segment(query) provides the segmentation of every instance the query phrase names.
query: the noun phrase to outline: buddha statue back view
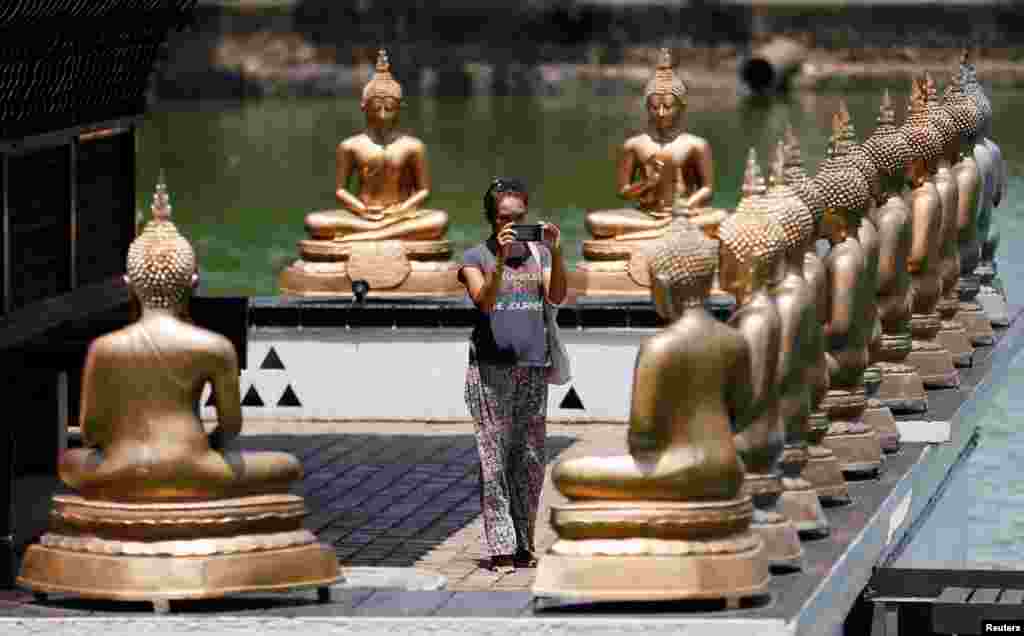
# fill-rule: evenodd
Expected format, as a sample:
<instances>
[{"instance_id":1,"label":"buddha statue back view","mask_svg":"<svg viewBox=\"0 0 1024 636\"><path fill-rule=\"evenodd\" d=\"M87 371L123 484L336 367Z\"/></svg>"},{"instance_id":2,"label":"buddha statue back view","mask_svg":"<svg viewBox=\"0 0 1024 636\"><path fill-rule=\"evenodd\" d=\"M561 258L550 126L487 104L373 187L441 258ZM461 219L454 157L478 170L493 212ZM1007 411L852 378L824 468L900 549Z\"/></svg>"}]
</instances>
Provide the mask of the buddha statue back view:
<instances>
[{"instance_id":1,"label":"buddha statue back view","mask_svg":"<svg viewBox=\"0 0 1024 636\"><path fill-rule=\"evenodd\" d=\"M704 307L716 263L714 244L688 224L678 223L651 249L649 266L656 311L673 323L641 345L635 368L627 442L629 454L615 457L584 457L559 461L552 474L556 489L574 502L552 508L551 523L560 538L541 559L533 591L538 596L571 597L598 600L736 599L763 594L769 575L761 540L748 530L754 511L749 497L741 495L743 472L732 438L731 419L750 408L749 350L742 336L710 315Z\"/></svg>"},{"instance_id":2,"label":"buddha statue back view","mask_svg":"<svg viewBox=\"0 0 1024 636\"><path fill-rule=\"evenodd\" d=\"M906 266L911 277L912 292L911 296L912 314L911 320L912 350L906 362L916 367L926 388L953 388L959 386L959 374L953 364L952 354L938 339L942 319L936 309L941 298L942 284L941 256L943 215L941 198L933 178L943 150L940 134L931 123L927 114L927 89L923 79L915 78L912 82L911 98L906 119L900 130L912 152L907 172L908 188L905 198L911 213L912 245Z\"/></svg>"},{"instance_id":3,"label":"buddha statue back view","mask_svg":"<svg viewBox=\"0 0 1024 636\"><path fill-rule=\"evenodd\" d=\"M993 209L1000 204L1007 185L1006 165L1000 148L991 138L992 109L990 100L977 78L975 67L968 59L968 52L964 51L960 64L960 83L976 114L976 133L971 150L979 175L974 241L976 249L972 249L970 257L962 266L965 271L961 282L965 292L964 299L968 301L963 309L973 342L980 345L991 344L994 338L991 328L985 329L985 319L996 325L1009 324L1008 312L1001 282L996 283L995 253L999 243L999 234L993 223Z\"/></svg>"},{"instance_id":4,"label":"buddha statue back view","mask_svg":"<svg viewBox=\"0 0 1024 636\"><path fill-rule=\"evenodd\" d=\"M301 465L288 453L227 450L226 445L242 431L237 355L228 339L189 323L186 310L197 272L194 250L171 221L167 190L161 183L154 198L153 219L129 248L127 282L143 313L134 324L96 339L90 346L82 378L81 427L85 448L68 450L60 459L59 476L78 496L55 496L50 532L27 551L18 583L39 592L58 592L90 597L164 602L168 599L214 597L237 591L285 589L327 585L340 577L334 550L320 545L300 523L306 512L302 498L287 493L302 474ZM218 412L218 426L207 435L194 409L206 383L211 382Z\"/></svg>"},{"instance_id":5,"label":"buddha statue back view","mask_svg":"<svg viewBox=\"0 0 1024 636\"><path fill-rule=\"evenodd\" d=\"M365 279L372 295L426 297L463 295L464 289L457 279L457 265L450 260L451 246L445 238L449 220L447 212L423 208L432 190L424 141L398 130L403 95L401 86L392 75L386 51L379 51L374 77L365 85L360 106L368 121L366 131L343 140L337 147L335 197L340 207L333 210L313 212L304 217L308 239L298 242L300 258L280 274L279 284L283 295L324 296L352 295L352 282Z\"/></svg>"}]
</instances>

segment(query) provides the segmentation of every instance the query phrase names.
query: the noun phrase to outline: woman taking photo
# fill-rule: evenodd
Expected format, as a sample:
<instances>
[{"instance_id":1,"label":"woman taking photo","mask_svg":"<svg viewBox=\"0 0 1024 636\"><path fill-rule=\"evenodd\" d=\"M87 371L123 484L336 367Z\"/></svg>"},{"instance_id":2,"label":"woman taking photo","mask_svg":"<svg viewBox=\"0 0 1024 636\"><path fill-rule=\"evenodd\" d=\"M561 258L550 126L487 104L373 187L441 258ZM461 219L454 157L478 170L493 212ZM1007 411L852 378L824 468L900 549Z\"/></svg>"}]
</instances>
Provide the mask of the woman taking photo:
<instances>
[{"instance_id":1,"label":"woman taking photo","mask_svg":"<svg viewBox=\"0 0 1024 636\"><path fill-rule=\"evenodd\" d=\"M495 179L484 196L484 209L492 231L488 240L466 251L459 276L479 312L472 335L465 390L466 403L476 423L476 440L481 463L482 503L485 548L492 569L502 572L535 565L533 535L545 471L546 412L548 393L547 368L550 360L545 329L544 302L559 305L566 297L566 271L561 251L559 227L550 223L541 223L541 242L531 243L517 239L513 225L526 223L528 194L523 183L513 179Z\"/></svg>"}]
</instances>

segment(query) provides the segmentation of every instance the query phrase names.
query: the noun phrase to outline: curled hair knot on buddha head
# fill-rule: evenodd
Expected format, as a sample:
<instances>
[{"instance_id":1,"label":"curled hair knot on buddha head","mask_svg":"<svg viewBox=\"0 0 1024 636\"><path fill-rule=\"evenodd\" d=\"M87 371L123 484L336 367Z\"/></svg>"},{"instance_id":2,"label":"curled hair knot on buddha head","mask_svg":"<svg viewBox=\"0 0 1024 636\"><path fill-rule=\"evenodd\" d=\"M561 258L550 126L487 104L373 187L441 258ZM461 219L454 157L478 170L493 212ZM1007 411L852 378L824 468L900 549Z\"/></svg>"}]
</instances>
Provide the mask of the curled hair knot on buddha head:
<instances>
[{"instance_id":1,"label":"curled hair knot on buddha head","mask_svg":"<svg viewBox=\"0 0 1024 636\"><path fill-rule=\"evenodd\" d=\"M190 296L197 269L196 257L192 246L178 231L174 223L170 221L171 208L165 184L161 178L153 198L153 218L129 247L127 261L127 281L145 308L176 309L184 305Z\"/></svg>"},{"instance_id":2,"label":"curled hair knot on buddha head","mask_svg":"<svg viewBox=\"0 0 1024 636\"><path fill-rule=\"evenodd\" d=\"M717 244L696 228L679 224L648 248L648 269L652 284L662 286L679 308L696 306L700 305L709 294L715 269L717 264Z\"/></svg>"},{"instance_id":3,"label":"curled hair knot on buddha head","mask_svg":"<svg viewBox=\"0 0 1024 636\"><path fill-rule=\"evenodd\" d=\"M375 97L392 98L401 102L403 95L402 88L400 84L391 73L389 60L386 50L380 49L378 55L373 76L364 87L362 94L361 107L365 108L368 103Z\"/></svg>"},{"instance_id":4,"label":"curled hair knot on buddha head","mask_svg":"<svg viewBox=\"0 0 1024 636\"><path fill-rule=\"evenodd\" d=\"M671 61L671 55L668 48L662 48L659 53L654 73L645 87L644 94L645 104L654 95L673 95L681 106L685 107L687 103L687 86L674 72Z\"/></svg>"},{"instance_id":5,"label":"curled hair knot on buddha head","mask_svg":"<svg viewBox=\"0 0 1024 636\"><path fill-rule=\"evenodd\" d=\"M738 213L730 216L719 226L719 238L722 248L728 249L737 262L749 269L756 285L764 284L772 282L779 270L779 264L785 252L786 238L782 228L770 215L762 214Z\"/></svg>"}]
</instances>

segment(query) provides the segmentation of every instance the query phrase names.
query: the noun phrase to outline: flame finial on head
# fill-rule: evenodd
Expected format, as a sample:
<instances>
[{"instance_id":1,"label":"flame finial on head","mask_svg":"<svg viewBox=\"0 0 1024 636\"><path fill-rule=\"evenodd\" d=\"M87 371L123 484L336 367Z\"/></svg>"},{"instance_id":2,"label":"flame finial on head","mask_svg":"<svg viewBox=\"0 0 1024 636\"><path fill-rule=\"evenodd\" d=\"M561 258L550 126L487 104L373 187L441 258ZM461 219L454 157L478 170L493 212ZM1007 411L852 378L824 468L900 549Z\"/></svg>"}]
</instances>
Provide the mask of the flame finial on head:
<instances>
[{"instance_id":1,"label":"flame finial on head","mask_svg":"<svg viewBox=\"0 0 1024 636\"><path fill-rule=\"evenodd\" d=\"M386 50L382 48L378 52L374 74L364 88L362 96L362 103L364 107L373 97L389 97L401 101L402 97L402 90L401 86L391 73L389 59Z\"/></svg>"},{"instance_id":2,"label":"flame finial on head","mask_svg":"<svg viewBox=\"0 0 1024 636\"><path fill-rule=\"evenodd\" d=\"M654 73L645 88L644 94L645 102L653 95L659 94L664 95L673 95L684 107L687 103L687 88L685 84L675 73L673 69L670 49L666 48L661 49L658 55Z\"/></svg>"},{"instance_id":3,"label":"flame finial on head","mask_svg":"<svg viewBox=\"0 0 1024 636\"><path fill-rule=\"evenodd\" d=\"M926 101L926 111L930 124L938 133L944 150L948 148L951 143L959 138L959 132L956 122L948 111L942 107L935 82L930 73L925 72L923 82Z\"/></svg>"},{"instance_id":4,"label":"flame finial on head","mask_svg":"<svg viewBox=\"0 0 1024 636\"><path fill-rule=\"evenodd\" d=\"M873 133L861 145L870 157L881 174L890 177L903 174L907 163L911 159L912 151L905 138L895 125L895 112L889 92L886 90L883 95L879 109L878 125Z\"/></svg>"},{"instance_id":5,"label":"flame finial on head","mask_svg":"<svg viewBox=\"0 0 1024 636\"><path fill-rule=\"evenodd\" d=\"M763 213L763 199L767 189L762 170L757 158L756 150L752 147L748 153L741 190L742 195L734 213Z\"/></svg>"},{"instance_id":6,"label":"flame finial on head","mask_svg":"<svg viewBox=\"0 0 1024 636\"><path fill-rule=\"evenodd\" d=\"M172 208L166 182L165 172L161 169L152 199L151 209L153 220L158 221L165 221L171 219Z\"/></svg>"},{"instance_id":7,"label":"flame finial on head","mask_svg":"<svg viewBox=\"0 0 1024 636\"><path fill-rule=\"evenodd\" d=\"M669 47L664 47L659 50L656 66L657 69L672 69L671 53Z\"/></svg>"},{"instance_id":8,"label":"flame finial on head","mask_svg":"<svg viewBox=\"0 0 1024 636\"><path fill-rule=\"evenodd\" d=\"M757 157L756 149L752 147L749 150L745 168L742 190L743 198L747 199L764 194L766 190L765 182Z\"/></svg>"},{"instance_id":9,"label":"flame finial on head","mask_svg":"<svg viewBox=\"0 0 1024 636\"><path fill-rule=\"evenodd\" d=\"M839 109L833 114L832 121L832 131L828 151L828 157L840 157L849 153L853 144L854 133L851 118L847 108L845 100L840 100Z\"/></svg>"},{"instance_id":10,"label":"flame finial on head","mask_svg":"<svg viewBox=\"0 0 1024 636\"><path fill-rule=\"evenodd\" d=\"M791 123L788 123L784 135L785 165L787 182L793 184L797 184L802 182L808 178L803 162L800 142Z\"/></svg>"},{"instance_id":11,"label":"flame finial on head","mask_svg":"<svg viewBox=\"0 0 1024 636\"><path fill-rule=\"evenodd\" d=\"M889 90L885 88L879 109L879 114L876 122L881 126L887 125L891 126L895 126L895 111Z\"/></svg>"},{"instance_id":12,"label":"flame finial on head","mask_svg":"<svg viewBox=\"0 0 1024 636\"><path fill-rule=\"evenodd\" d=\"M772 187L780 187L787 184L785 173L786 163L786 150L784 141L780 139L776 144L774 156L771 165L769 182Z\"/></svg>"},{"instance_id":13,"label":"flame finial on head","mask_svg":"<svg viewBox=\"0 0 1024 636\"><path fill-rule=\"evenodd\" d=\"M906 120L900 130L905 136L910 147L915 154L930 164L943 154L944 148L940 133L930 122L927 111L927 90L924 78L914 77L911 83L911 93Z\"/></svg>"}]
</instances>

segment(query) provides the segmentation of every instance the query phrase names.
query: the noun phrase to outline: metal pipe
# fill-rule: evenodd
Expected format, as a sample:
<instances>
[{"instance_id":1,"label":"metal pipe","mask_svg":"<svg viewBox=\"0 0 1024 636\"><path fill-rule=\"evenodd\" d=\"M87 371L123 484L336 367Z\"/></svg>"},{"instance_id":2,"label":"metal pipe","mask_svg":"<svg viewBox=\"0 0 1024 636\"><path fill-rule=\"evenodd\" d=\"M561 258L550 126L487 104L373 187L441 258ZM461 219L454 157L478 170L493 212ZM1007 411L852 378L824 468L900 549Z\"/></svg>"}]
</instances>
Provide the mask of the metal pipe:
<instances>
[{"instance_id":1,"label":"metal pipe","mask_svg":"<svg viewBox=\"0 0 1024 636\"><path fill-rule=\"evenodd\" d=\"M801 68L807 56L807 48L797 41L783 37L776 37L757 49L739 66L740 81L751 94L763 95L784 92L788 87L789 81Z\"/></svg>"}]
</instances>

